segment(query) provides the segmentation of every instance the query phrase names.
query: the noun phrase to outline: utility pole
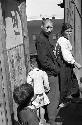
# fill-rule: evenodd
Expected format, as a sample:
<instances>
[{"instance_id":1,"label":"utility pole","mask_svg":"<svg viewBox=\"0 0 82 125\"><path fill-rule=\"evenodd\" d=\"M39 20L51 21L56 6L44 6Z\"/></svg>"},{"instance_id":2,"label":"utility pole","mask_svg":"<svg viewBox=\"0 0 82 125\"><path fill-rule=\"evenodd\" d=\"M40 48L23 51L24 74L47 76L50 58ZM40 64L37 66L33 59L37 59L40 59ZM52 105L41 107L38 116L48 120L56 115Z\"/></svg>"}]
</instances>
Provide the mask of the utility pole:
<instances>
[{"instance_id":1,"label":"utility pole","mask_svg":"<svg viewBox=\"0 0 82 125\"><path fill-rule=\"evenodd\" d=\"M64 6L65 12L64 10L65 14L65 15L64 19L65 17L65 22L67 22L71 24L73 28L72 37L70 39L71 42L73 47L73 53L76 60L76 61L82 65L82 38L81 40L82 36L82 31L81 26L82 28L82 22L81 24L82 20L82 14L81 9L82 1L80 0L65 0L65 8ZM82 77L82 68L81 70L77 71L79 70L76 70L76 74L79 80L80 76Z\"/></svg>"}]
</instances>

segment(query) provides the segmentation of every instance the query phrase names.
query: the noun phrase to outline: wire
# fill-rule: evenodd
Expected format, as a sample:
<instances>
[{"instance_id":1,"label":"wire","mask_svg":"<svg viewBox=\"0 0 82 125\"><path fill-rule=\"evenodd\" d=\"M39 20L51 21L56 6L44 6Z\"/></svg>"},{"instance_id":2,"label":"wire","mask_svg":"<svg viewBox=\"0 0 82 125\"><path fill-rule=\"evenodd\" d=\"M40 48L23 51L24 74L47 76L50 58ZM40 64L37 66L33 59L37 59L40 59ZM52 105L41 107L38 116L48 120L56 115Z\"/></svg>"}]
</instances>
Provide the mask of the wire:
<instances>
[{"instance_id":1,"label":"wire","mask_svg":"<svg viewBox=\"0 0 82 125\"><path fill-rule=\"evenodd\" d=\"M80 17L81 19L82 17L82 15L79 10L75 3L75 0L71 0L71 4L72 2L75 6L78 13Z\"/></svg>"}]
</instances>

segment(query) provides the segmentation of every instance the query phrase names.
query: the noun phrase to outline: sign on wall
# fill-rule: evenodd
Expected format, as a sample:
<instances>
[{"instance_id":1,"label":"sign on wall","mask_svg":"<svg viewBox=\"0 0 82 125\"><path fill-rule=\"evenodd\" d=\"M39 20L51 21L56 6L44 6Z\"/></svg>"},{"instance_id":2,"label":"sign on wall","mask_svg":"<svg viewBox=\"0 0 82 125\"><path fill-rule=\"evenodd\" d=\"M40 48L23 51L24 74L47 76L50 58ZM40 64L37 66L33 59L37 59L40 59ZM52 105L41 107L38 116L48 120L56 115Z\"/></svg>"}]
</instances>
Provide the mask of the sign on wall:
<instances>
[{"instance_id":1,"label":"sign on wall","mask_svg":"<svg viewBox=\"0 0 82 125\"><path fill-rule=\"evenodd\" d=\"M9 65L10 79L12 88L12 90L15 85L19 85L25 82L26 78L26 70L25 63L24 52L24 48L22 43L21 45L13 48L14 49L7 50L8 60Z\"/></svg>"},{"instance_id":2,"label":"sign on wall","mask_svg":"<svg viewBox=\"0 0 82 125\"><path fill-rule=\"evenodd\" d=\"M6 48L9 49L14 47L23 43L22 29L20 16L18 12L19 11L11 11L10 14L11 12L11 17L8 17L5 19L6 23Z\"/></svg>"}]
</instances>

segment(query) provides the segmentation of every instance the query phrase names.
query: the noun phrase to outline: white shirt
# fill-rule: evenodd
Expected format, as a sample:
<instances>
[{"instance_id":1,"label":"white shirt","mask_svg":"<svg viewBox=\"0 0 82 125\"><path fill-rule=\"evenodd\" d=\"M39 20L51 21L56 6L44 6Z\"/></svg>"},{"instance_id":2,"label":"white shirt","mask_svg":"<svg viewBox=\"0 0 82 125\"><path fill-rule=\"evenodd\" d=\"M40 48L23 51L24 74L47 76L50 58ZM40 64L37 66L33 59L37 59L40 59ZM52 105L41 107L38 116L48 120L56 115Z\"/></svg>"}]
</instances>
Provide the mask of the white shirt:
<instances>
[{"instance_id":1,"label":"white shirt","mask_svg":"<svg viewBox=\"0 0 82 125\"><path fill-rule=\"evenodd\" d=\"M62 55L65 61L67 61L67 62L72 64L76 61L75 60L71 52L72 50L72 46L69 40L68 40L62 36L62 37L59 38L56 45L57 47L58 43L61 47Z\"/></svg>"},{"instance_id":2,"label":"white shirt","mask_svg":"<svg viewBox=\"0 0 82 125\"><path fill-rule=\"evenodd\" d=\"M48 92L50 89L48 79L48 77L45 71L43 71L37 68L34 68L33 70L28 73L27 79L27 83L31 84L33 86L34 90L34 94L37 94L38 95L36 99L35 99L33 103L37 108L43 105L46 105L50 103L48 98L46 94L45 93L46 89ZM43 94L43 96L39 96L39 94ZM44 102L42 101L45 100ZM45 102L46 101L48 102Z\"/></svg>"}]
</instances>

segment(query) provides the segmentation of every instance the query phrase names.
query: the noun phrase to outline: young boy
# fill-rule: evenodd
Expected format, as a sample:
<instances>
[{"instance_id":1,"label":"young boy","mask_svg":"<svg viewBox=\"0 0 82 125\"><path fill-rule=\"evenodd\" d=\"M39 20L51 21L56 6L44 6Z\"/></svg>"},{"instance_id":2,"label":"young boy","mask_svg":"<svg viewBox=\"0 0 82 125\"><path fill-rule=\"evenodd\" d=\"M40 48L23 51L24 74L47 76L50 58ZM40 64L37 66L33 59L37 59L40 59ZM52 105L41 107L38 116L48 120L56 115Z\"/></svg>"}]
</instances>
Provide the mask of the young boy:
<instances>
[{"instance_id":1,"label":"young boy","mask_svg":"<svg viewBox=\"0 0 82 125\"><path fill-rule=\"evenodd\" d=\"M48 76L47 76L46 72L39 69L37 64L36 59L33 59L29 62L31 62L31 70L28 74L27 79L27 83L31 84L34 88L34 90L35 100L31 103L37 108L37 112L40 108L40 124L44 124L45 121L44 118L45 111L43 107L44 105L48 105L50 102L46 94L46 91L47 93L50 89L48 80Z\"/></svg>"},{"instance_id":2,"label":"young boy","mask_svg":"<svg viewBox=\"0 0 82 125\"><path fill-rule=\"evenodd\" d=\"M21 125L28 125L26 124L31 125L39 125L39 121L37 115L36 110L34 106L30 106L31 100L34 95L34 91L33 87L29 84L25 83L26 84L21 84L23 85L17 86L18 87L14 88L13 97L16 103L18 104L17 113L18 120Z\"/></svg>"}]
</instances>

